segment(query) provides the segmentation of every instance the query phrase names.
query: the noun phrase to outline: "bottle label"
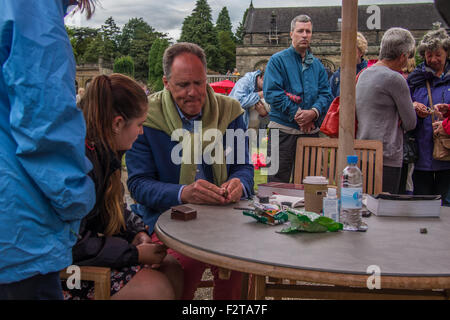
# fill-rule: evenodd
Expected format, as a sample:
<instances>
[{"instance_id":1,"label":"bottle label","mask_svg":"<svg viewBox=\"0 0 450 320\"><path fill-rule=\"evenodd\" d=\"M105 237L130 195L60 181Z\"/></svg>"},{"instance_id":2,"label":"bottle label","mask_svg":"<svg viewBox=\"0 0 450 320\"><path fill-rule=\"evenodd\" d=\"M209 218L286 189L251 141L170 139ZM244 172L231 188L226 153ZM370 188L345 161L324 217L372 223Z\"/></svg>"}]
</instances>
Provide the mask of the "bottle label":
<instances>
[{"instance_id":1,"label":"bottle label","mask_svg":"<svg viewBox=\"0 0 450 320\"><path fill-rule=\"evenodd\" d=\"M351 209L361 209L362 207L362 188L341 188L341 204L342 208Z\"/></svg>"}]
</instances>

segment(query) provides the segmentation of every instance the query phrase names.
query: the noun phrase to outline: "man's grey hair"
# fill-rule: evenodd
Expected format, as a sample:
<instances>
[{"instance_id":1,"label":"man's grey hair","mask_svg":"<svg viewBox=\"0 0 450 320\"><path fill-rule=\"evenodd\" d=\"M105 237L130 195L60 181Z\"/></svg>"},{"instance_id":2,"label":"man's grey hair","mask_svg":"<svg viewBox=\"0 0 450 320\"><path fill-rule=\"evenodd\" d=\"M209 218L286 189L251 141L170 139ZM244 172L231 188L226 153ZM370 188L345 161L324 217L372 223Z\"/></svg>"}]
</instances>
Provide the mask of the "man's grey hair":
<instances>
[{"instance_id":1,"label":"man's grey hair","mask_svg":"<svg viewBox=\"0 0 450 320\"><path fill-rule=\"evenodd\" d=\"M291 32L294 31L296 23L298 22L305 23L311 22L311 26L313 25L312 20L308 15L302 14L293 18L293 20L291 22Z\"/></svg>"},{"instance_id":2,"label":"man's grey hair","mask_svg":"<svg viewBox=\"0 0 450 320\"><path fill-rule=\"evenodd\" d=\"M388 29L383 36L381 41L381 45L379 55L379 59L391 60L395 60L403 54L406 54L408 58L412 54L414 54L415 48L415 41L410 31L405 29L396 27Z\"/></svg>"},{"instance_id":3,"label":"man's grey hair","mask_svg":"<svg viewBox=\"0 0 450 320\"><path fill-rule=\"evenodd\" d=\"M428 32L423 38L419 45L417 49L419 54L425 59L425 52L428 51L432 52L441 48L445 50L447 54L447 59L450 49L450 38L444 28L440 28L440 29Z\"/></svg>"},{"instance_id":4,"label":"man's grey hair","mask_svg":"<svg viewBox=\"0 0 450 320\"><path fill-rule=\"evenodd\" d=\"M163 58L163 69L164 75L169 81L171 73L171 69L174 59L179 55L183 53L190 53L198 57L201 61L204 67L206 73L207 67L206 56L204 50L199 46L197 44L185 42L181 42L173 45L167 48L164 53Z\"/></svg>"}]
</instances>

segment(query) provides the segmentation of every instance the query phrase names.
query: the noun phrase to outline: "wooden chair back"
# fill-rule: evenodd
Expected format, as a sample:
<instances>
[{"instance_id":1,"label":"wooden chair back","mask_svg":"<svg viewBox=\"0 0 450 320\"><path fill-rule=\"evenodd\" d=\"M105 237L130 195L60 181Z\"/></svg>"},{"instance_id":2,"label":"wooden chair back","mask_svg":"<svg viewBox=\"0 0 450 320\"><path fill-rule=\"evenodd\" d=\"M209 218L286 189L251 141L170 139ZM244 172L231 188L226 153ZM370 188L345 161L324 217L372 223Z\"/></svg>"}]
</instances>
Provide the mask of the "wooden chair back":
<instances>
[{"instance_id":1,"label":"wooden chair back","mask_svg":"<svg viewBox=\"0 0 450 320\"><path fill-rule=\"evenodd\" d=\"M294 176L294 183L301 183L306 176L323 176L328 178L330 185L339 185L337 167L337 159L338 139L332 138L298 138L297 145ZM358 166L361 170L363 175L363 193L372 194L382 193L383 151L382 142L377 140L355 140L355 153L358 157Z\"/></svg>"},{"instance_id":2,"label":"wooden chair back","mask_svg":"<svg viewBox=\"0 0 450 320\"><path fill-rule=\"evenodd\" d=\"M110 300L111 280L111 273L110 268L103 267L85 266L80 266L81 276L81 280L90 281L94 281L94 300ZM67 272L67 269L65 269L60 272L60 279L67 279L73 274Z\"/></svg>"}]
</instances>

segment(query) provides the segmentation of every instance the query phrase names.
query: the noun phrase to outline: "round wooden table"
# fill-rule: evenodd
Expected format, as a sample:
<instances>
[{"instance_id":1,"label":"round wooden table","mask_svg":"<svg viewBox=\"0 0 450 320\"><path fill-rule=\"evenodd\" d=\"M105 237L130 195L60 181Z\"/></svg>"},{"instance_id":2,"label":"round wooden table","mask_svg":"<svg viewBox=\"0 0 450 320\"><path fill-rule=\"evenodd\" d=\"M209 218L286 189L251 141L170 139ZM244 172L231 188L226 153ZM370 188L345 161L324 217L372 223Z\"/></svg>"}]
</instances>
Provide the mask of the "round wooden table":
<instances>
[{"instance_id":1,"label":"round wooden table","mask_svg":"<svg viewBox=\"0 0 450 320\"><path fill-rule=\"evenodd\" d=\"M284 225L272 226L259 223L233 207L247 207L247 201L223 207L213 206L188 205L197 210L197 218L189 221L171 220L169 211L161 215L155 227L158 237L169 247L195 259L224 268L256 275L254 280L255 288L254 297L258 299L268 296L317 297L324 298L448 298L450 286L450 208L442 208L441 218L378 217L374 215L363 220L370 226L367 232L306 233L286 234L276 233L282 229ZM266 283L265 276L331 285L334 286L292 286L280 284L272 286ZM381 289L367 290L368 281L376 285L375 277L377 270L381 272L380 283ZM427 234L420 233L420 228L427 228ZM438 291L431 289L443 289Z\"/></svg>"}]
</instances>

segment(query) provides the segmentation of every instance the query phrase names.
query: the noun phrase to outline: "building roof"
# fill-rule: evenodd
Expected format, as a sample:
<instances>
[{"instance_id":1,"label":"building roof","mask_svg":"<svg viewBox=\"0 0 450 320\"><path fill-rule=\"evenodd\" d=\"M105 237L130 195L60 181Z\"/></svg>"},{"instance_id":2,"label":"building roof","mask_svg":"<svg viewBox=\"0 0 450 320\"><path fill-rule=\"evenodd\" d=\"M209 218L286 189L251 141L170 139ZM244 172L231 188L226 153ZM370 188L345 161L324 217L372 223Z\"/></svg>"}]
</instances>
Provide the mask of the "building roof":
<instances>
[{"instance_id":1,"label":"building roof","mask_svg":"<svg viewBox=\"0 0 450 320\"><path fill-rule=\"evenodd\" d=\"M271 25L271 17L272 13L276 13L277 28L279 33L290 32L290 23L295 16L302 14L307 14L312 19L315 32L323 32L338 31L337 25L339 17L340 19L342 6L326 6L322 7L290 7L268 8L249 8L245 24L245 33L269 33ZM432 24L437 21L441 22L443 27L447 26L436 10L433 3L415 3L413 4L400 4L378 5L380 9L381 26L381 30L386 30L392 27L400 27L411 30L428 30L432 29ZM362 5L358 7L358 31L369 31L367 24L367 19L374 14L373 11L367 12L368 5Z\"/></svg>"}]
</instances>

